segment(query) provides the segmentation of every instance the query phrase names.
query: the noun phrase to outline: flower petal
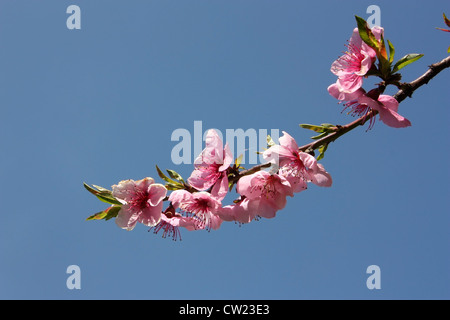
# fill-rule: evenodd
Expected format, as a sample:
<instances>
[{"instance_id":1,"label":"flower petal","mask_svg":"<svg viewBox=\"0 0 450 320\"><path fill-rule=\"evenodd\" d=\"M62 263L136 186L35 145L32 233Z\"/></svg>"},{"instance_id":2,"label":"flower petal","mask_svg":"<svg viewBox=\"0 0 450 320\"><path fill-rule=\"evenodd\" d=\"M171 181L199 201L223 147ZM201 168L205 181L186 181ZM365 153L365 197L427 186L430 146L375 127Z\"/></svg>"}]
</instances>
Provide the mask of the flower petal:
<instances>
[{"instance_id":1,"label":"flower petal","mask_svg":"<svg viewBox=\"0 0 450 320\"><path fill-rule=\"evenodd\" d=\"M118 213L117 217L115 218L115 222L119 227L128 231L129 231L133 230L138 220L139 214L133 211L132 211L128 205L123 205Z\"/></svg>"},{"instance_id":2,"label":"flower petal","mask_svg":"<svg viewBox=\"0 0 450 320\"><path fill-rule=\"evenodd\" d=\"M222 176L222 178L219 178L216 182L211 191L211 195L217 199L221 201L224 199L228 191L229 186L228 185L228 177L226 173L226 171Z\"/></svg>"},{"instance_id":3,"label":"flower petal","mask_svg":"<svg viewBox=\"0 0 450 320\"><path fill-rule=\"evenodd\" d=\"M283 131L282 130L283 136L279 138L279 141L280 145L288 149L291 153L295 153L298 152L298 145L293 137L288 134L287 132Z\"/></svg>"},{"instance_id":4,"label":"flower petal","mask_svg":"<svg viewBox=\"0 0 450 320\"><path fill-rule=\"evenodd\" d=\"M411 126L411 122L407 119L400 115L396 112L384 107L382 107L377 111L379 111L380 119L387 125L391 127L398 128L406 127Z\"/></svg>"},{"instance_id":5,"label":"flower petal","mask_svg":"<svg viewBox=\"0 0 450 320\"><path fill-rule=\"evenodd\" d=\"M378 101L382 103L385 107L393 111L398 112L399 103L398 102L394 97L387 95L381 95L378 97Z\"/></svg>"},{"instance_id":6,"label":"flower petal","mask_svg":"<svg viewBox=\"0 0 450 320\"><path fill-rule=\"evenodd\" d=\"M142 210L139 215L138 221L143 224L147 226L154 226L160 222L162 212L163 204L161 201L158 205L154 206L150 206L146 208L142 209Z\"/></svg>"},{"instance_id":7,"label":"flower petal","mask_svg":"<svg viewBox=\"0 0 450 320\"><path fill-rule=\"evenodd\" d=\"M185 190L176 190L171 193L168 200L170 201L175 209L177 209L181 203L192 199L192 194L189 192Z\"/></svg>"},{"instance_id":8,"label":"flower petal","mask_svg":"<svg viewBox=\"0 0 450 320\"><path fill-rule=\"evenodd\" d=\"M149 188L149 198L148 203L149 201L150 205L155 206L159 204L165 197L167 193L167 190L164 185L160 184L151 184Z\"/></svg>"},{"instance_id":9,"label":"flower petal","mask_svg":"<svg viewBox=\"0 0 450 320\"><path fill-rule=\"evenodd\" d=\"M332 183L332 179L330 174L324 169L323 165L322 165L318 163L317 166L317 171L312 174L311 177L311 181L315 184L322 187L331 187Z\"/></svg>"},{"instance_id":10,"label":"flower petal","mask_svg":"<svg viewBox=\"0 0 450 320\"><path fill-rule=\"evenodd\" d=\"M135 181L130 179L129 180L125 180L121 181L116 185L112 185L112 194L115 198L126 201L130 201L132 200L135 193Z\"/></svg>"},{"instance_id":11,"label":"flower petal","mask_svg":"<svg viewBox=\"0 0 450 320\"><path fill-rule=\"evenodd\" d=\"M221 172L225 170L230 166L233 161L233 155L227 142L224 149L224 154L223 165L219 167L218 171Z\"/></svg>"}]
</instances>

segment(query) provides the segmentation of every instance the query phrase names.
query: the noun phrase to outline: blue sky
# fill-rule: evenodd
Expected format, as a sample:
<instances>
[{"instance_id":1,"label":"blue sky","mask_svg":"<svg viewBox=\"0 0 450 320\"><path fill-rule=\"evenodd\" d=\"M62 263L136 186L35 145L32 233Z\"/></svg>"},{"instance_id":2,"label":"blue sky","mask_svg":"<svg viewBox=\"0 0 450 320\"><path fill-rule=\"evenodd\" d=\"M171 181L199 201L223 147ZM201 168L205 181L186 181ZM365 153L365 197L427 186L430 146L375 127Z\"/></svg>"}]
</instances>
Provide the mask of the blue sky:
<instances>
[{"instance_id":1,"label":"blue sky","mask_svg":"<svg viewBox=\"0 0 450 320\"><path fill-rule=\"evenodd\" d=\"M392 1L236 1L24 1L0 1L0 191L2 203L0 218L0 299L450 299L449 166L449 92L450 72L446 70L400 105L400 113L412 122L410 129L392 129L378 122L370 132L361 127L331 144L322 163L334 178L333 188L312 187L292 198L276 218L240 226L228 222L215 232L183 232L183 242L174 242L149 232L142 224L129 233L118 228L113 221L85 221L86 217L106 207L83 188L83 181L108 187L124 179L157 178L155 166L175 170L188 178L193 166L173 164L170 155L175 143L170 140L173 131L181 127L193 132L194 120L202 121L204 129L277 129L289 132L301 144L308 143L312 133L298 127L298 123L344 123L352 121L325 89L336 80L328 68L340 54L355 25L354 14L367 18L366 8L373 3L381 8L381 24L385 29L385 37L395 45L397 59L408 53L422 53L426 56L403 70L403 81L411 81L423 73L428 65L447 57L449 35L434 28L444 27L442 12L450 13L449 1L418 2ZM66 8L73 3L81 7L81 30L66 29ZM81 290L69 290L66 286L68 265L78 265L81 270ZM368 290L366 268L377 264L381 270L381 290ZM366 89L374 82L368 79Z\"/></svg>"}]
</instances>

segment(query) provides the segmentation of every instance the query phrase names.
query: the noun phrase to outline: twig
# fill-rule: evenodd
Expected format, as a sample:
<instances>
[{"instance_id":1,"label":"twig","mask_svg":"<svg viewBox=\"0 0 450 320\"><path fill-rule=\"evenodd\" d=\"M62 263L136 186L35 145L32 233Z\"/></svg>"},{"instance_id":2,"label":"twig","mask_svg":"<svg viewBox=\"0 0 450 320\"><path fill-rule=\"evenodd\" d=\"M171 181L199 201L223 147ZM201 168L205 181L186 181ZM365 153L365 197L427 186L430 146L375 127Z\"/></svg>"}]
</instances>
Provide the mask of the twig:
<instances>
[{"instance_id":1,"label":"twig","mask_svg":"<svg viewBox=\"0 0 450 320\"><path fill-rule=\"evenodd\" d=\"M406 97L411 97L413 92L423 85L427 83L443 70L450 67L450 56L437 63L430 65L428 70L425 73L415 80L409 83L402 84L402 88L393 96L400 104ZM357 127L364 125L371 117L376 116L378 112L375 110L371 110L368 114L348 124L341 126L337 126L338 128L336 131L331 133L325 137L300 147L299 146L299 151L306 151L318 149L321 146L334 141L343 135Z\"/></svg>"}]
</instances>

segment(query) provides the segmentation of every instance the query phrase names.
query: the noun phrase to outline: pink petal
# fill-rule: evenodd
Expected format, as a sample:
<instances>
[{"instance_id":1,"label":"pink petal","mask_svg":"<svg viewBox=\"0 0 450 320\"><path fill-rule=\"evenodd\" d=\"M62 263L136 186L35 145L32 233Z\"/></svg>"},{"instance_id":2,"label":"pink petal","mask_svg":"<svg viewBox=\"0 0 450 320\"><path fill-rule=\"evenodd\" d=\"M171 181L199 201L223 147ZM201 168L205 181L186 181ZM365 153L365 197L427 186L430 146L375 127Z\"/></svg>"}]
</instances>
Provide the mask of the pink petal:
<instances>
[{"instance_id":1,"label":"pink petal","mask_svg":"<svg viewBox=\"0 0 450 320\"><path fill-rule=\"evenodd\" d=\"M311 155L307 153L303 152L299 152L299 157L301 161L302 161L306 168L313 170L315 170L317 167L317 160Z\"/></svg>"},{"instance_id":2,"label":"pink petal","mask_svg":"<svg viewBox=\"0 0 450 320\"><path fill-rule=\"evenodd\" d=\"M411 126L411 122L407 119L400 115L396 112L384 107L382 107L377 111L379 111L380 119L387 125L391 127L398 128L406 127Z\"/></svg>"},{"instance_id":3,"label":"pink petal","mask_svg":"<svg viewBox=\"0 0 450 320\"><path fill-rule=\"evenodd\" d=\"M286 198L284 197L284 206L282 202L281 204L280 202L280 206L274 204L273 202L268 201L267 202L265 198L261 198L261 200L252 200L255 201L259 201L259 206L257 211L257 215L268 219L273 218L276 216L276 212L281 208L279 207L283 208L286 203Z\"/></svg>"},{"instance_id":4,"label":"pink petal","mask_svg":"<svg viewBox=\"0 0 450 320\"><path fill-rule=\"evenodd\" d=\"M210 217L209 226L211 229L215 230L219 229L223 221L218 215L214 214L213 213Z\"/></svg>"},{"instance_id":5,"label":"pink petal","mask_svg":"<svg viewBox=\"0 0 450 320\"><path fill-rule=\"evenodd\" d=\"M362 76L360 76L354 73L346 73L346 74L339 77L337 81L338 84L341 90L345 93L352 93L361 88L363 81L363 80Z\"/></svg>"},{"instance_id":6,"label":"pink petal","mask_svg":"<svg viewBox=\"0 0 450 320\"><path fill-rule=\"evenodd\" d=\"M168 200L171 202L175 209L177 209L181 203L192 199L192 194L189 192L185 190L176 190L171 193Z\"/></svg>"},{"instance_id":7,"label":"pink petal","mask_svg":"<svg viewBox=\"0 0 450 320\"><path fill-rule=\"evenodd\" d=\"M285 177L290 184L291 185L291 189L293 193L298 193L307 189L307 184L303 177L299 176L287 175Z\"/></svg>"},{"instance_id":8,"label":"pink petal","mask_svg":"<svg viewBox=\"0 0 450 320\"><path fill-rule=\"evenodd\" d=\"M221 207L221 201L219 200L214 198L210 193L202 191L203 192L197 192L192 194L192 200L199 200L206 201L211 212L214 213Z\"/></svg>"},{"instance_id":9,"label":"pink petal","mask_svg":"<svg viewBox=\"0 0 450 320\"><path fill-rule=\"evenodd\" d=\"M119 185L113 185L112 188L112 195L116 198L121 200L128 201L132 200L135 193L135 184L134 180L129 179L131 180L127 180L121 181L117 184Z\"/></svg>"},{"instance_id":10,"label":"pink petal","mask_svg":"<svg viewBox=\"0 0 450 320\"><path fill-rule=\"evenodd\" d=\"M351 38L349 40L349 44L354 46L357 48L361 48L363 42L359 34L359 32L358 28L354 28Z\"/></svg>"},{"instance_id":11,"label":"pink petal","mask_svg":"<svg viewBox=\"0 0 450 320\"><path fill-rule=\"evenodd\" d=\"M189 177L187 181L190 185L198 190L203 191L208 189L213 186L221 175L220 173L216 171L217 167L216 169L213 164L212 166L204 165L207 167L202 167L198 166L192 173L190 177Z\"/></svg>"},{"instance_id":12,"label":"pink petal","mask_svg":"<svg viewBox=\"0 0 450 320\"><path fill-rule=\"evenodd\" d=\"M150 205L155 206L159 204L166 196L167 192L167 189L161 184L151 184L149 188L149 198L148 203L149 201Z\"/></svg>"},{"instance_id":13,"label":"pink petal","mask_svg":"<svg viewBox=\"0 0 450 320\"><path fill-rule=\"evenodd\" d=\"M151 185L155 182L153 178L147 177L146 178L139 180L135 182L136 188L140 190L144 190L147 191L150 186Z\"/></svg>"},{"instance_id":14,"label":"pink petal","mask_svg":"<svg viewBox=\"0 0 450 320\"><path fill-rule=\"evenodd\" d=\"M139 215L138 221L143 224L147 226L154 226L160 222L162 212L163 204L161 201L157 206L150 206L146 208L143 209Z\"/></svg>"},{"instance_id":15,"label":"pink petal","mask_svg":"<svg viewBox=\"0 0 450 320\"><path fill-rule=\"evenodd\" d=\"M332 179L331 176L324 168L321 164L317 164L317 168L318 168L317 172L313 173L312 176L312 182L317 185L323 187L331 187L332 183Z\"/></svg>"},{"instance_id":16,"label":"pink petal","mask_svg":"<svg viewBox=\"0 0 450 320\"><path fill-rule=\"evenodd\" d=\"M264 160L273 164L277 166L282 166L287 159L290 163L291 160L294 156L292 151L285 147L280 145L274 145L268 149L263 152L263 156Z\"/></svg>"},{"instance_id":17,"label":"pink petal","mask_svg":"<svg viewBox=\"0 0 450 320\"><path fill-rule=\"evenodd\" d=\"M298 146L294 138L284 131L281 132L283 132L283 136L279 138L279 141L280 145L288 149L291 153L295 152L295 154L298 150Z\"/></svg>"},{"instance_id":18,"label":"pink petal","mask_svg":"<svg viewBox=\"0 0 450 320\"><path fill-rule=\"evenodd\" d=\"M236 185L236 191L240 194L252 199L254 198L258 198L260 196L260 192L259 194L254 192L252 192L252 184L254 179L257 179L257 176L254 174L250 175L248 175L243 177L239 179Z\"/></svg>"},{"instance_id":19,"label":"pink petal","mask_svg":"<svg viewBox=\"0 0 450 320\"><path fill-rule=\"evenodd\" d=\"M219 167L218 171L221 172L226 170L230 166L233 161L233 155L228 144L228 142L225 146L224 150L224 154L223 165Z\"/></svg>"},{"instance_id":20,"label":"pink petal","mask_svg":"<svg viewBox=\"0 0 450 320\"><path fill-rule=\"evenodd\" d=\"M228 191L229 186L228 183L228 178L226 173L224 173L222 177L216 182L211 191L211 195L217 199L221 201L224 199Z\"/></svg>"},{"instance_id":21,"label":"pink petal","mask_svg":"<svg viewBox=\"0 0 450 320\"><path fill-rule=\"evenodd\" d=\"M355 100L362 96L365 92L364 89L361 88L351 93L347 93L342 90L337 81L337 83L330 85L327 90L328 90L329 94L335 98L342 101L348 101Z\"/></svg>"},{"instance_id":22,"label":"pink petal","mask_svg":"<svg viewBox=\"0 0 450 320\"><path fill-rule=\"evenodd\" d=\"M394 97L387 95L381 95L378 97L378 101L382 103L385 107L395 112L398 112L399 103L398 102Z\"/></svg>"},{"instance_id":23,"label":"pink petal","mask_svg":"<svg viewBox=\"0 0 450 320\"><path fill-rule=\"evenodd\" d=\"M130 210L128 205L123 205L115 219L115 223L121 228L126 230L129 231L133 230L138 220L139 215L131 210Z\"/></svg>"}]
</instances>

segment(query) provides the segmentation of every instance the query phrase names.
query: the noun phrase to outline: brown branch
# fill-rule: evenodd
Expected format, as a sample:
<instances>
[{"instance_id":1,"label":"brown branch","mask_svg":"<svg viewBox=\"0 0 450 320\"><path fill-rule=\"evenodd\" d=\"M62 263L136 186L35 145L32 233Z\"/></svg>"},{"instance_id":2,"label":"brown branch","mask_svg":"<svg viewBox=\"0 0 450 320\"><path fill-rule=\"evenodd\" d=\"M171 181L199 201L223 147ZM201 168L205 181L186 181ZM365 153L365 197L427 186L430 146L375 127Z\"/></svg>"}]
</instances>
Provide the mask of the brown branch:
<instances>
[{"instance_id":1,"label":"brown branch","mask_svg":"<svg viewBox=\"0 0 450 320\"><path fill-rule=\"evenodd\" d=\"M415 80L409 83L403 83L401 88L393 97L400 103L407 97L411 97L413 92L423 85L427 83L443 70L450 67L450 56L441 61L429 66L429 69L425 73ZM315 150L324 145L334 141L343 135L357 127L364 125L371 117L376 116L378 112L373 110L366 115L350 123L343 126L337 126L336 131L331 133L325 137L300 147L299 146L299 151L303 151L305 152Z\"/></svg>"},{"instance_id":2,"label":"brown branch","mask_svg":"<svg viewBox=\"0 0 450 320\"><path fill-rule=\"evenodd\" d=\"M413 92L420 87L425 84L426 84L439 73L446 68L450 68L450 56L437 63L430 65L428 70L421 76L415 80L409 83L402 84L402 89L397 92L394 97L399 103L408 97L411 97Z\"/></svg>"}]
</instances>

